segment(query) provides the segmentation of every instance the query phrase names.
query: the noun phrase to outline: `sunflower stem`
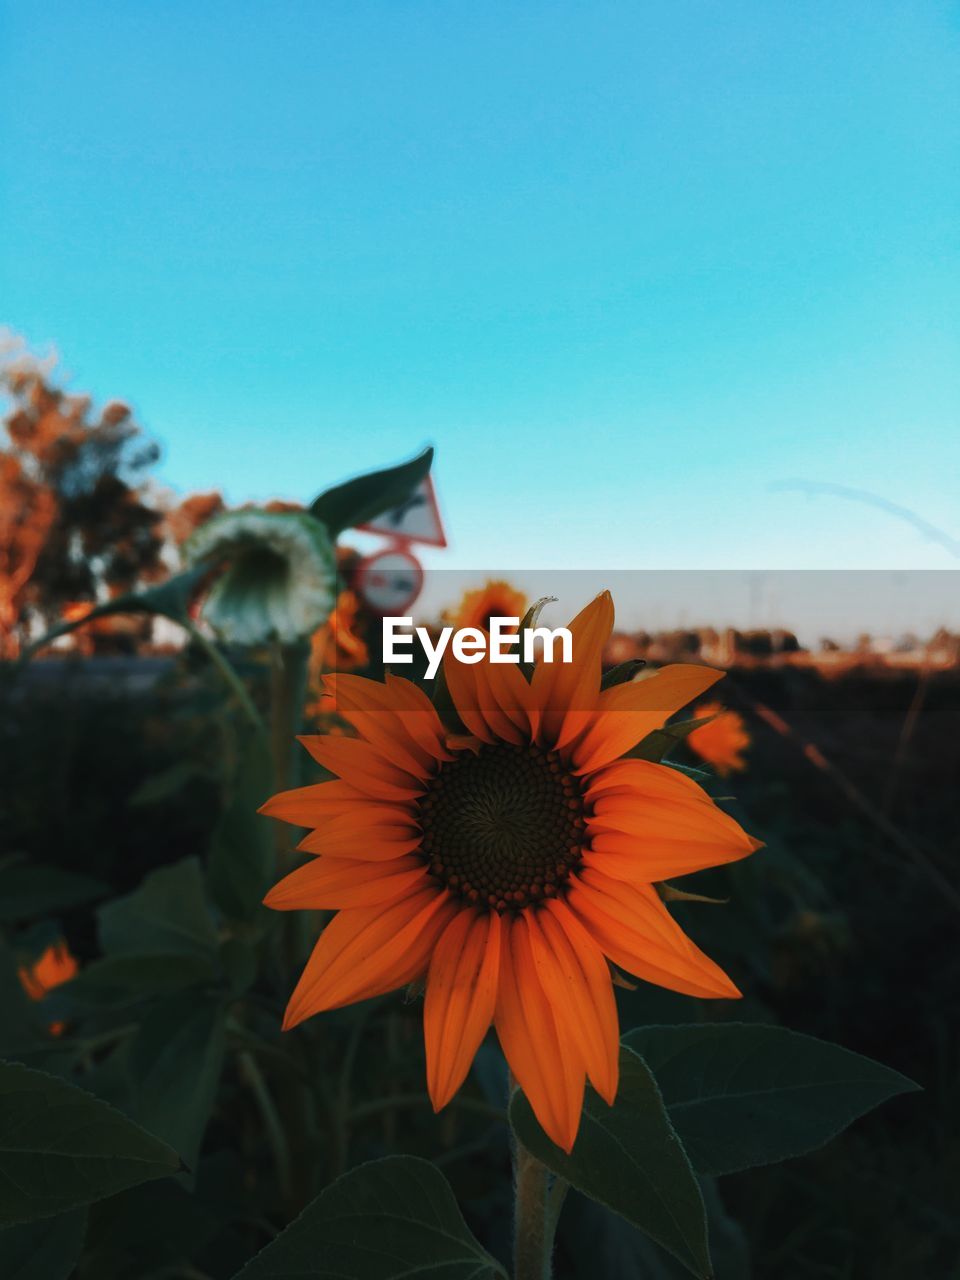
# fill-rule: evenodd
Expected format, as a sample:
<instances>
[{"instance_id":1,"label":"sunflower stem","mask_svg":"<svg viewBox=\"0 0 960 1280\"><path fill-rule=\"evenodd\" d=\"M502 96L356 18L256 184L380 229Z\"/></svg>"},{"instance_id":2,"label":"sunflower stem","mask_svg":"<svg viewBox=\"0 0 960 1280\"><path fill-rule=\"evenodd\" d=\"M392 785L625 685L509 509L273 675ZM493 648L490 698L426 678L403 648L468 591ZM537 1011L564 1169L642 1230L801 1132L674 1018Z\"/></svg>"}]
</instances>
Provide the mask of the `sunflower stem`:
<instances>
[{"instance_id":1,"label":"sunflower stem","mask_svg":"<svg viewBox=\"0 0 960 1280\"><path fill-rule=\"evenodd\" d=\"M243 1050L238 1058L241 1075L251 1090L256 1101L273 1155L276 1168L280 1195L288 1202L292 1191L292 1183L290 1154L282 1123L265 1080L252 1054L247 1050Z\"/></svg>"},{"instance_id":2,"label":"sunflower stem","mask_svg":"<svg viewBox=\"0 0 960 1280\"><path fill-rule=\"evenodd\" d=\"M310 648L308 643L277 646L272 670L271 693L271 740L275 779L278 789L286 789L296 784L299 771L296 738L301 729L306 687L307 670Z\"/></svg>"},{"instance_id":3,"label":"sunflower stem","mask_svg":"<svg viewBox=\"0 0 960 1280\"><path fill-rule=\"evenodd\" d=\"M239 675L214 642L210 640L191 619L185 617L177 620L190 637L203 651L215 667L230 691L236 698L245 714L254 728L262 734L265 730L264 723L247 689Z\"/></svg>"},{"instance_id":4,"label":"sunflower stem","mask_svg":"<svg viewBox=\"0 0 960 1280\"><path fill-rule=\"evenodd\" d=\"M549 1178L549 1170L517 1139L514 1145L515 1213L514 1280L552 1280L552 1252L557 1213L551 1212Z\"/></svg>"}]
</instances>

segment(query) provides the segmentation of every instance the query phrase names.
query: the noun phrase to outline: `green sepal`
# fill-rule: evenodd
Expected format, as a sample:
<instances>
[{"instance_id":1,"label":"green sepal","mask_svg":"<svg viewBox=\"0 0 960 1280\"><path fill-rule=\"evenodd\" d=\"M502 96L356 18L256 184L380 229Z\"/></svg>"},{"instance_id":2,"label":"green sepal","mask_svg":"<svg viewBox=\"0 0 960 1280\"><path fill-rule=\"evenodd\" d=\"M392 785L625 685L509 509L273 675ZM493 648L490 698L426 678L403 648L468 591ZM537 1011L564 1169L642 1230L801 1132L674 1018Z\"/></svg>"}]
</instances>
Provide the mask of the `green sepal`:
<instances>
[{"instance_id":1,"label":"green sepal","mask_svg":"<svg viewBox=\"0 0 960 1280\"><path fill-rule=\"evenodd\" d=\"M518 649L521 660L519 665L522 673L528 681L532 680L534 669L534 664L523 661L524 643L524 636L527 631L531 631L536 628L541 613L548 604L557 602L557 597L546 596L538 599L530 606L521 620L518 631L519 642Z\"/></svg>"},{"instance_id":2,"label":"green sepal","mask_svg":"<svg viewBox=\"0 0 960 1280\"><path fill-rule=\"evenodd\" d=\"M696 729L711 722L717 715L674 722L653 731L644 738L634 747L625 754L624 758L635 758L661 763L668 754L678 746Z\"/></svg>"},{"instance_id":3,"label":"green sepal","mask_svg":"<svg viewBox=\"0 0 960 1280\"><path fill-rule=\"evenodd\" d=\"M615 666L604 673L601 680L601 691L606 690L615 686L632 681L634 677L647 663L642 659L630 659Z\"/></svg>"}]
</instances>

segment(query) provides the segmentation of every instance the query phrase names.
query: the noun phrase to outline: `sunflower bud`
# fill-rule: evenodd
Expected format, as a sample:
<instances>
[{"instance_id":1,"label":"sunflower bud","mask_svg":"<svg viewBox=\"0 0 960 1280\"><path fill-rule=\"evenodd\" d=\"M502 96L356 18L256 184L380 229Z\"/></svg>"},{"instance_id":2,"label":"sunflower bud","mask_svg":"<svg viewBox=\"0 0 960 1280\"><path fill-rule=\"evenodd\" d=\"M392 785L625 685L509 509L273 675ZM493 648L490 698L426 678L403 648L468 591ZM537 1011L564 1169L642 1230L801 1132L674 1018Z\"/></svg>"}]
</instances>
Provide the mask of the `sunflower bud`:
<instances>
[{"instance_id":1,"label":"sunflower bud","mask_svg":"<svg viewBox=\"0 0 960 1280\"><path fill-rule=\"evenodd\" d=\"M275 639L287 645L306 639L327 620L336 600L336 553L325 525L307 512L273 512L251 508L220 514L195 531L182 548L188 565L203 563L224 569L215 579L201 608L205 619L230 643L255 646Z\"/></svg>"}]
</instances>

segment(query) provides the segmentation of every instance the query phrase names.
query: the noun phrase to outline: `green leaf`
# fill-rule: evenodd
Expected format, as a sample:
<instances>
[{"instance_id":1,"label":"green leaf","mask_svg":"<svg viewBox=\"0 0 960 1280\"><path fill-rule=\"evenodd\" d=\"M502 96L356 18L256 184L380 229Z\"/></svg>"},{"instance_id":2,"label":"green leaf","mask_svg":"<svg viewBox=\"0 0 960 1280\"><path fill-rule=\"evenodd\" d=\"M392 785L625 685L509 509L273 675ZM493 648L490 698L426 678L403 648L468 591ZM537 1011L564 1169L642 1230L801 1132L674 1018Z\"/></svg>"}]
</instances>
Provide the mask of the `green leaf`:
<instances>
[{"instance_id":1,"label":"green leaf","mask_svg":"<svg viewBox=\"0 0 960 1280\"><path fill-rule=\"evenodd\" d=\"M367 522L401 504L417 487L429 473L433 458L433 448L428 448L413 459L397 466L359 476L323 492L311 503L310 512L325 524L333 540L345 530Z\"/></svg>"},{"instance_id":2,"label":"green leaf","mask_svg":"<svg viewBox=\"0 0 960 1280\"><path fill-rule=\"evenodd\" d=\"M21 1058L29 1051L49 1046L50 1040L46 1010L40 1015L38 1002L31 1001L27 996L18 975L16 959L13 952L0 937L0 1054Z\"/></svg>"},{"instance_id":3,"label":"green leaf","mask_svg":"<svg viewBox=\"0 0 960 1280\"><path fill-rule=\"evenodd\" d=\"M251 940L235 936L224 938L221 944L219 956L221 966L230 994L235 997L239 997L253 985L258 975L258 957L255 944Z\"/></svg>"},{"instance_id":4,"label":"green leaf","mask_svg":"<svg viewBox=\"0 0 960 1280\"><path fill-rule=\"evenodd\" d=\"M101 946L107 955L140 955L179 954L205 961L211 974L215 973L218 941L215 925L205 900L203 878L199 861L192 857L150 873L135 892L106 904L98 913Z\"/></svg>"},{"instance_id":5,"label":"green leaf","mask_svg":"<svg viewBox=\"0 0 960 1280\"><path fill-rule=\"evenodd\" d=\"M190 760L181 760L149 777L130 794L127 803L132 807L149 806L166 800L182 791L192 781L199 778L210 779L213 773Z\"/></svg>"},{"instance_id":6,"label":"green leaf","mask_svg":"<svg viewBox=\"0 0 960 1280\"><path fill-rule=\"evenodd\" d=\"M201 957L187 954L155 955L117 955L102 958L84 966L73 980L49 992L43 1003L45 1015L53 1021L83 1016L101 1011L123 1009L162 994L208 981L210 977L209 963Z\"/></svg>"},{"instance_id":7,"label":"green leaf","mask_svg":"<svg viewBox=\"0 0 960 1280\"><path fill-rule=\"evenodd\" d=\"M419 1158L396 1155L358 1166L325 1189L286 1230L250 1261L234 1280L347 1280L474 1280L506 1280L506 1274L497 1262L484 1251L468 1230L448 1183L434 1166Z\"/></svg>"},{"instance_id":8,"label":"green leaf","mask_svg":"<svg viewBox=\"0 0 960 1280\"><path fill-rule=\"evenodd\" d=\"M181 1165L177 1153L107 1104L65 1081L14 1063L0 1062L0 1225L54 1216L137 1184L176 1173Z\"/></svg>"},{"instance_id":9,"label":"green leaf","mask_svg":"<svg viewBox=\"0 0 960 1280\"><path fill-rule=\"evenodd\" d=\"M620 1083L615 1106L610 1107L588 1088L579 1133L571 1155L567 1155L543 1133L523 1093L515 1092L510 1105L510 1121L521 1142L550 1169L586 1195L618 1213L674 1255L694 1276L707 1277L711 1273L704 1202L694 1173L668 1117L654 1077L642 1059L628 1047L620 1050Z\"/></svg>"},{"instance_id":10,"label":"green leaf","mask_svg":"<svg viewBox=\"0 0 960 1280\"><path fill-rule=\"evenodd\" d=\"M151 1010L142 1023L131 1045L129 1067L133 1082L134 1116L150 1131L176 1149L190 1170L195 1170L202 1140L214 1103L223 1062L225 1039L225 1010L220 999L192 991L173 994Z\"/></svg>"},{"instance_id":11,"label":"green leaf","mask_svg":"<svg viewBox=\"0 0 960 1280\"><path fill-rule=\"evenodd\" d=\"M657 1079L671 1119L695 1168L702 1173L719 1175L789 1159L822 1146L860 1116L891 1097L919 1089L917 1085L895 1071L841 1047L779 1027L736 1023L645 1027L629 1032L623 1041L643 1057Z\"/></svg>"},{"instance_id":12,"label":"green leaf","mask_svg":"<svg viewBox=\"0 0 960 1280\"><path fill-rule=\"evenodd\" d=\"M686 1280L687 1273L679 1262L624 1219L575 1192L571 1192L564 1203L557 1246L569 1261L571 1273L578 1276L621 1277L640 1277L644 1280ZM700 1182L707 1212L711 1260L718 1280L750 1280L751 1270L747 1242L739 1225L726 1213L713 1180L704 1177Z\"/></svg>"},{"instance_id":13,"label":"green leaf","mask_svg":"<svg viewBox=\"0 0 960 1280\"><path fill-rule=\"evenodd\" d=\"M143 591L125 594L95 607L84 617L75 621L61 623L24 649L21 661L25 661L60 637L70 633L94 619L114 614L137 613L165 616L179 623L187 618L190 600L208 571L207 566L200 565L191 568Z\"/></svg>"},{"instance_id":14,"label":"green leaf","mask_svg":"<svg viewBox=\"0 0 960 1280\"><path fill-rule=\"evenodd\" d=\"M630 681L646 664L644 659L630 659L615 666L604 673L601 680L601 690L605 690Z\"/></svg>"},{"instance_id":15,"label":"green leaf","mask_svg":"<svg viewBox=\"0 0 960 1280\"><path fill-rule=\"evenodd\" d=\"M68 1280L73 1274L83 1248L86 1229L86 1209L80 1208L51 1219L8 1226L0 1232L0 1274L7 1280Z\"/></svg>"},{"instance_id":16,"label":"green leaf","mask_svg":"<svg viewBox=\"0 0 960 1280\"><path fill-rule=\"evenodd\" d=\"M687 737L691 732L715 719L715 714L697 719L691 719L666 725L650 733L633 748L624 754L628 758L637 758L659 763Z\"/></svg>"},{"instance_id":17,"label":"green leaf","mask_svg":"<svg viewBox=\"0 0 960 1280\"><path fill-rule=\"evenodd\" d=\"M64 911L105 895L109 887L100 881L77 873L41 865L18 858L7 860L0 869L0 923L9 923Z\"/></svg>"},{"instance_id":18,"label":"green leaf","mask_svg":"<svg viewBox=\"0 0 960 1280\"><path fill-rule=\"evenodd\" d=\"M261 910L263 897L270 886L274 856L273 831L270 821L256 812L273 791L270 752L262 736L251 734L245 745L232 786L232 794L223 812L211 844L207 875L212 899L229 919L251 922Z\"/></svg>"}]
</instances>

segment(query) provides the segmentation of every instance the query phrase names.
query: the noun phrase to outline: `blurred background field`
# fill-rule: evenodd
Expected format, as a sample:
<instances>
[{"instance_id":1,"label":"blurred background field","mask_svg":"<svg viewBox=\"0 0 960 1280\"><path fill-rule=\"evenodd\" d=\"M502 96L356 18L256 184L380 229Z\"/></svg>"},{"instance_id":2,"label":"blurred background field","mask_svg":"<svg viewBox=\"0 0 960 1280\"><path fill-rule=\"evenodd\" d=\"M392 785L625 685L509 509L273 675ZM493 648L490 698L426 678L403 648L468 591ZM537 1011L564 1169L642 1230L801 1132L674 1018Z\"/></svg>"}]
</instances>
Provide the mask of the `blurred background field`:
<instances>
[{"instance_id":1,"label":"blurred background field","mask_svg":"<svg viewBox=\"0 0 960 1280\"><path fill-rule=\"evenodd\" d=\"M888 1063L922 1084L925 1093L893 1103L816 1156L723 1181L731 1250L742 1262L717 1260L722 1277L951 1276L960 1255L960 1225L953 1191L960 1173L960 1115L956 1106L957 1045L953 1015L960 994L957 930L956 872L960 691L959 673L852 669L837 679L806 670L735 667L721 687L727 705L741 711L752 739L745 773L709 786L717 794L736 794L738 814L769 843L762 856L729 870L705 874L684 885L730 899L729 905L679 907L694 938L735 977L747 995L742 1007L723 1009L718 1016L773 1021L829 1039ZM4 670L0 767L4 781L3 850L34 863L96 878L107 894L132 891L150 871L208 849L219 819L225 764L223 695L208 670L186 653L174 657L70 657L38 662L24 678ZM509 1215L505 1191L506 1128L464 1112L434 1120L424 1107L390 1106L390 1096L416 1094L421 1086L419 1008L394 1000L365 1012L364 1032L343 1013L325 1018L324 1038L352 1051L363 1095L381 1101L350 1137L355 1156L411 1150L439 1156L482 1239L495 1245ZM594 1274L589 1260L609 1256L607 1275L659 1274L639 1239L592 1239L587 1202L566 1224L560 1245L570 1276ZM86 904L50 919L21 921L14 939L22 954L37 953L62 930L82 966L98 953L92 914ZM690 1001L648 988L620 995L624 1026L697 1017ZM841 782L803 751L812 742L841 773ZM791 727L786 737L756 712L759 705ZM212 1161L219 1145L216 1119L206 1140ZM640 1249L644 1266L630 1270L631 1249ZM888 839L883 823L892 824L903 843Z\"/></svg>"},{"instance_id":2,"label":"blurred background field","mask_svg":"<svg viewBox=\"0 0 960 1280\"><path fill-rule=\"evenodd\" d=\"M605 662L707 661L728 671L717 692L749 737L741 770L710 772L706 786L768 843L761 856L683 883L725 904L681 903L676 908L694 937L742 985L742 1006L709 1008L652 988L620 992L623 1026L716 1017L777 1022L842 1044L895 1067L924 1086L924 1094L900 1099L815 1156L726 1179L711 1209L719 1278L951 1277L960 1259L960 1221L953 1192L960 1172L955 1011L960 995L957 866L960 688L957 636L949 630L803 646L790 630L727 628L615 632ZM83 972L99 955L96 907L188 857L207 864L221 832L242 737L235 706L207 658L171 624L122 615L76 631L23 667L17 654L41 628L131 587L157 585L176 563L178 538L224 506L215 492L171 503L148 484L150 449L125 471L122 450L139 447L128 412L120 408L92 419L38 370L15 382L4 465L20 486L19 505L6 504L6 661L0 669L0 760L4 894L0 915L16 961L27 968L62 936ZM361 1158L407 1150L439 1159L480 1239L495 1253L507 1252L507 1129L496 1117L504 1085L495 1053L480 1055L465 1104L435 1119L422 1103L419 1006L396 998L325 1016L321 1034L350 1118L328 1136L316 1177L325 1180ZM237 1100L226 1075L206 1130L191 1216L184 1220L180 1189L131 1191L118 1198L138 1226L119 1238L111 1207L93 1211L89 1238L98 1275L142 1276L147 1263L189 1261L202 1276L226 1277L258 1241L245 1206L256 1201L270 1221L275 1191L261 1151L236 1146ZM607 1275L673 1276L674 1264L625 1224L576 1199L560 1233L559 1276ZM352 591L356 554L340 549L341 594L335 619L314 636L314 668L375 669L378 622ZM233 655L259 706L267 708L271 654L247 649ZM490 582L477 598L451 599L445 617L510 606L509 583ZM59 910L43 909L49 876L65 872ZM314 688L306 693L309 716L331 726ZM682 745L677 758L691 766L706 763ZM111 1056L93 1052L109 1085Z\"/></svg>"}]
</instances>

